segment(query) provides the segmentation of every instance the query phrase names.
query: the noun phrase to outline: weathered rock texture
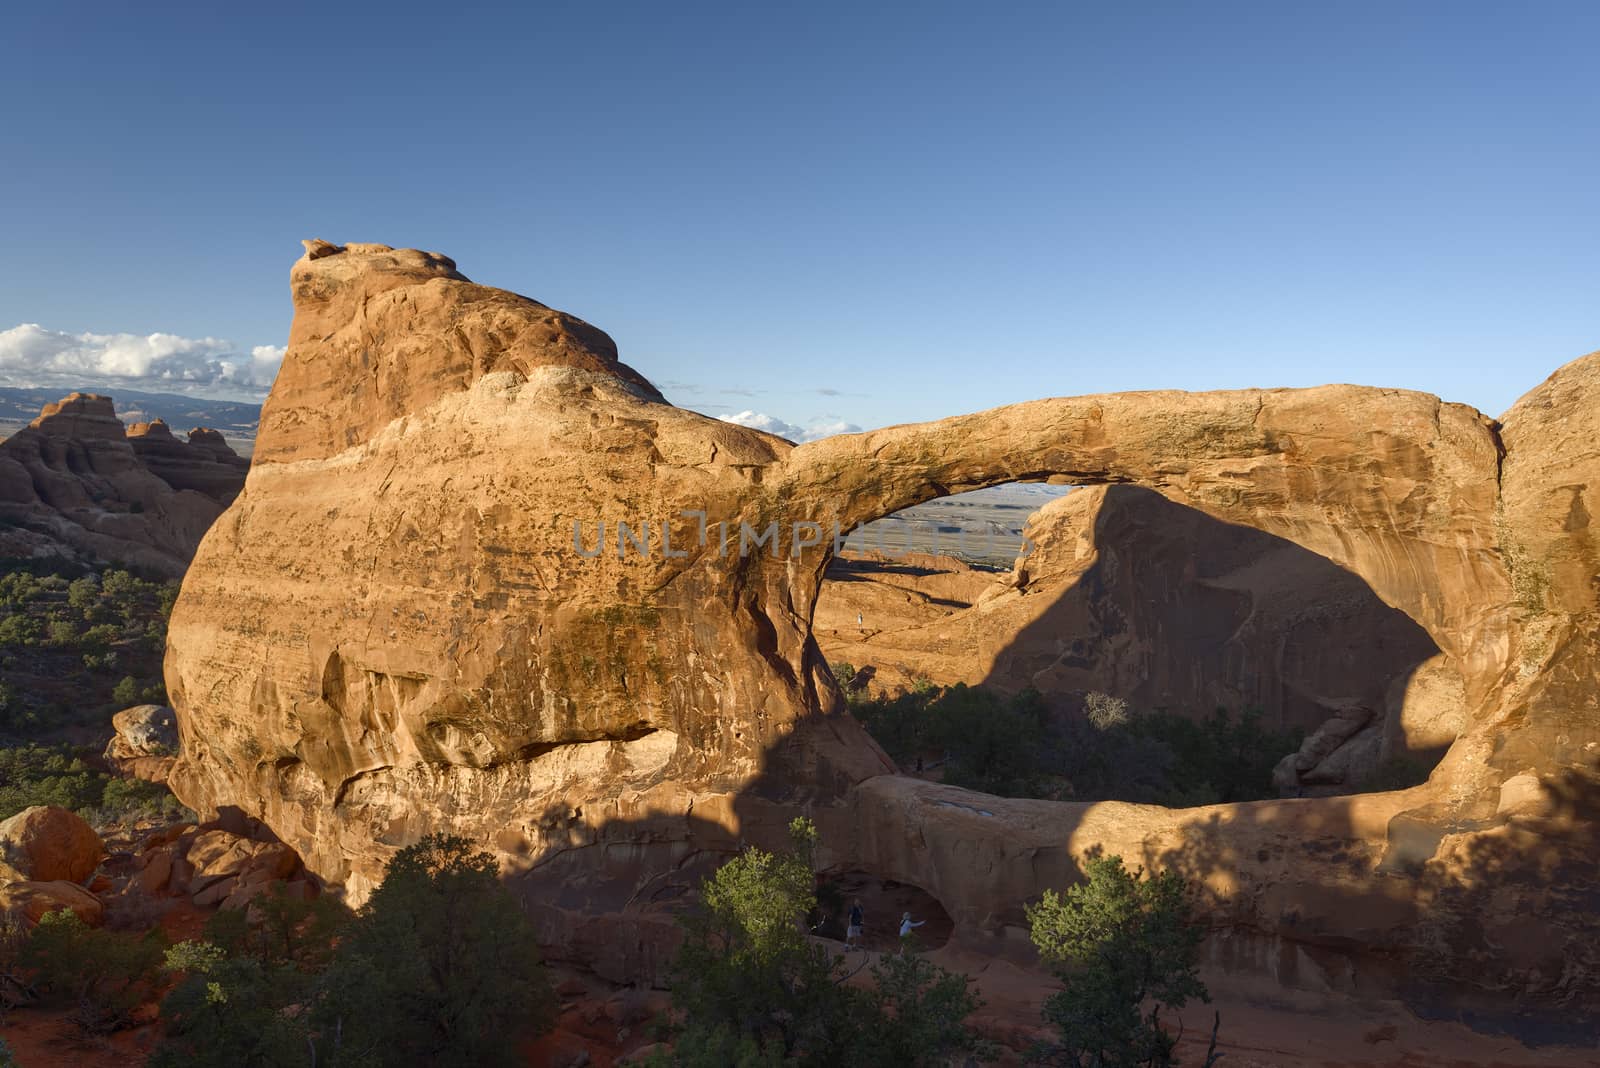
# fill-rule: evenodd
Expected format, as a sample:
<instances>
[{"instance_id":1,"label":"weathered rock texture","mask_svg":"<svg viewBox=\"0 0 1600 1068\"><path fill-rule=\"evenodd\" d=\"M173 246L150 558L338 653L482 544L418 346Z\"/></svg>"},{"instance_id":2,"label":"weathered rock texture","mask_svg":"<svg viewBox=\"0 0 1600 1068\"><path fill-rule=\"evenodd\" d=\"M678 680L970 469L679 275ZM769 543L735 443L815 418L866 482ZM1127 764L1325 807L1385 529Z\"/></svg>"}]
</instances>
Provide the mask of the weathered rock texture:
<instances>
[{"instance_id":1,"label":"weathered rock texture","mask_svg":"<svg viewBox=\"0 0 1600 1068\"><path fill-rule=\"evenodd\" d=\"M1593 825L1597 728L1591 489L1600 473L1593 381L1600 354L1567 368L1496 424L1472 409L1411 392L1343 386L1198 394L1159 392L1048 400L800 445L672 407L626 366L601 332L521 297L470 283L438 254L313 242L291 273L297 316L244 491L202 542L172 618L166 673L184 746L172 783L191 807L260 817L322 877L363 895L392 851L431 829L462 831L497 849L556 947L617 973L660 966L662 911L741 840L770 840L802 808L823 826L828 864L912 882L939 898L966 942L1008 944L1028 897L1071 878L1093 847L1184 867L1212 889L1219 955L1287 979L1405 992L1436 1008L1478 986L1488 1005L1570 1020L1596 1006ZM1185 810L998 800L888 775L885 758L849 717L809 630L834 522L845 528L949 492L1054 475L1079 483L1138 483L1224 522L1252 526L1328 558L1422 627L1459 680L1470 723L1426 786L1401 793ZM738 555L740 522L785 539L777 555ZM617 550L618 523L650 528L650 555ZM821 543L787 551L795 522L821 524ZM1425 960L1462 963L1425 985Z\"/></svg>"},{"instance_id":2,"label":"weathered rock texture","mask_svg":"<svg viewBox=\"0 0 1600 1068\"><path fill-rule=\"evenodd\" d=\"M0 443L0 558L59 558L91 565L114 563L172 577L181 575L204 533L241 486L247 461L222 456L212 431L202 431L197 443L187 444L174 440L163 423L139 424L127 432L117 418L110 397L75 393L45 408L33 423Z\"/></svg>"},{"instance_id":3,"label":"weathered rock texture","mask_svg":"<svg viewBox=\"0 0 1600 1068\"><path fill-rule=\"evenodd\" d=\"M174 710L164 705L144 704L125 709L112 716L114 733L103 752L103 759L110 765L123 773L149 781L165 783L176 759L179 741Z\"/></svg>"}]
</instances>

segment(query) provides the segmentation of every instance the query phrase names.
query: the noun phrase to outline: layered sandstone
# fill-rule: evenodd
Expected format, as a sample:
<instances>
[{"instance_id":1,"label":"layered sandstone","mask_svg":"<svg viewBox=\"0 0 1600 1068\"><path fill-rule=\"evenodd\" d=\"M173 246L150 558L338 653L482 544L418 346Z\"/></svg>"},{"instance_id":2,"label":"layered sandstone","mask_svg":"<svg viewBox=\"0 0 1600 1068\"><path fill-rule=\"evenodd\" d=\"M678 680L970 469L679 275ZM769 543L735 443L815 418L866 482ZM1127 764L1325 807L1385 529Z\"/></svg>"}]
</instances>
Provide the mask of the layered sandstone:
<instances>
[{"instance_id":1,"label":"layered sandstone","mask_svg":"<svg viewBox=\"0 0 1600 1068\"><path fill-rule=\"evenodd\" d=\"M1567 1012L1594 1007L1593 933L1578 904L1595 886L1593 863L1572 841L1591 832L1596 732L1593 597L1569 590L1595 549L1558 479L1588 487L1599 426L1572 432L1576 481L1553 462L1542 423L1595 418L1583 367L1498 426L1474 410L1419 393L1347 386L1193 394L1161 392L1048 400L800 445L667 405L596 329L519 296L471 283L438 254L313 242L291 273L297 316L243 492L201 544L172 618L166 673L183 743L173 786L191 807L262 818L320 877L360 898L396 849L432 829L466 833L497 851L556 946L617 975L660 968L666 916L702 872L745 841L777 840L789 815L808 810L823 827L827 864L911 882L938 897L965 943L1014 944L1023 901L1072 878L1083 855L1097 847L1184 868L1210 888L1219 946L1258 971L1308 953L1345 980L1392 992L1439 950L1488 961L1485 995ZM1332 561L1418 625L1459 687L1468 725L1428 785L1402 793L1187 810L1002 801L900 778L847 713L810 630L832 533L944 494L1052 475L1078 484L1139 484L1224 523L1253 527ZM739 553L741 527L779 537L778 552ZM1516 553L1548 564L1548 583L1526 583ZM1544 936L1517 938L1533 916Z\"/></svg>"},{"instance_id":2,"label":"layered sandstone","mask_svg":"<svg viewBox=\"0 0 1600 1068\"><path fill-rule=\"evenodd\" d=\"M243 482L245 462L222 458L208 436L197 446L176 441L162 423L141 424L126 432L109 397L75 392L59 402L47 405L32 424L0 442L0 558L62 559L92 566L112 563L173 577L181 575L201 538Z\"/></svg>"},{"instance_id":3,"label":"layered sandstone","mask_svg":"<svg viewBox=\"0 0 1600 1068\"><path fill-rule=\"evenodd\" d=\"M162 419L132 424L127 431L127 437L136 455L147 468L176 490L194 490L227 507L241 488L250 461L237 455L218 431L203 427L191 429L183 442L179 440Z\"/></svg>"}]
</instances>

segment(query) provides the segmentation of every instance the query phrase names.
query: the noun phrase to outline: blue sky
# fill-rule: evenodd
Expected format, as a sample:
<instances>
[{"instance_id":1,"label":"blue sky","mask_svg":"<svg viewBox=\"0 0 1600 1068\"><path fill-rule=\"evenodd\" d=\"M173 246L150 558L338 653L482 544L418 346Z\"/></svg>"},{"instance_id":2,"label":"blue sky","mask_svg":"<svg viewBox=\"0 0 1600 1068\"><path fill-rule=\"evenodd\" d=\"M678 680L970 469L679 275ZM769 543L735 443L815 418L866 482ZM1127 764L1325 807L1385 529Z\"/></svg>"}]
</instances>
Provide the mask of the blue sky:
<instances>
[{"instance_id":1,"label":"blue sky","mask_svg":"<svg viewBox=\"0 0 1600 1068\"><path fill-rule=\"evenodd\" d=\"M682 405L805 429L922 420L1040 396L1145 388L1204 389L1349 381L1424 389L1498 413L1562 362L1600 347L1600 169L1600 8L1592 4L1303 4L713 5L594 5L266 6L251 14L227 5L37 4L0 16L0 382L97 372L110 390L167 372L189 389L244 396L265 386L291 317L286 278L303 236L415 246L449 253L473 279L522 292L606 328L629 360Z\"/></svg>"}]
</instances>

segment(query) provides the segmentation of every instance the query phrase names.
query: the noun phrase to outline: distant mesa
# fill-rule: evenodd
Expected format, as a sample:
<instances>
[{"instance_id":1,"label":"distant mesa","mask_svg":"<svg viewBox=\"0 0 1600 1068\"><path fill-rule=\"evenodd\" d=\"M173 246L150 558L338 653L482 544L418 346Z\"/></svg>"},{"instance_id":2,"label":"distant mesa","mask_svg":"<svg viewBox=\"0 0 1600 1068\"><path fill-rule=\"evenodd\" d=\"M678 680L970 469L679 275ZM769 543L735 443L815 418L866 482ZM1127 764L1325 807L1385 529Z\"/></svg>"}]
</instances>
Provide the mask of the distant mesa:
<instances>
[{"instance_id":1,"label":"distant mesa","mask_svg":"<svg viewBox=\"0 0 1600 1068\"><path fill-rule=\"evenodd\" d=\"M238 456L216 431L198 427L180 442L161 419L124 428L110 396L76 392L46 405L28 425L0 442L0 559L58 561L93 566L116 564L167 577L181 577L206 531L242 488L250 461Z\"/></svg>"}]
</instances>

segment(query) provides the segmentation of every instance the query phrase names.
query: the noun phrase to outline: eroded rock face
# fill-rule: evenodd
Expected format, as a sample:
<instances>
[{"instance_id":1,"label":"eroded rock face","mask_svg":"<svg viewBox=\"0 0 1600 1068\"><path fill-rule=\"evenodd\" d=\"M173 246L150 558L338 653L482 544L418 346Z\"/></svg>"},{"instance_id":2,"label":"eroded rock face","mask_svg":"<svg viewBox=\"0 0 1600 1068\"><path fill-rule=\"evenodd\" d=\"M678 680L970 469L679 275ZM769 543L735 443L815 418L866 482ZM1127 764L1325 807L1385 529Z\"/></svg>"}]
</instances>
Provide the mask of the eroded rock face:
<instances>
[{"instance_id":1,"label":"eroded rock face","mask_svg":"<svg viewBox=\"0 0 1600 1068\"><path fill-rule=\"evenodd\" d=\"M77 393L47 406L29 426L0 442L0 558L60 558L93 566L114 563L172 577L181 575L204 533L242 483L245 463L225 463L209 440L200 449L173 439L163 423L139 424L126 433L109 397Z\"/></svg>"},{"instance_id":2,"label":"eroded rock face","mask_svg":"<svg viewBox=\"0 0 1600 1068\"><path fill-rule=\"evenodd\" d=\"M1518 911L1488 910L1478 932L1540 918L1552 935L1493 980L1537 1002L1591 998L1593 986L1557 983L1549 955L1587 932L1571 904L1593 862L1532 872L1512 837L1557 843L1594 828L1586 804L1596 744L1593 598L1565 590L1595 547L1547 485L1554 471L1534 421L1561 415L1507 415L1504 502L1496 425L1472 409L1418 393L1347 386L1199 394L1163 392L1049 400L801 445L671 407L591 327L520 297L471 283L438 254L318 243L292 269L297 316L244 491L201 544L172 618L166 670L184 749L172 785L192 808L257 816L300 853L311 872L362 897L394 850L433 829L466 833L497 851L553 943L615 975L657 969L671 946L661 914L741 841L774 841L797 810L818 818L832 866L910 881L939 897L965 941L1013 940L1023 901L1072 877L1085 851L1096 847L1184 867L1213 890L1213 919L1261 944L1330 947L1352 959L1413 961L1467 930L1424 932L1421 919L1481 905L1472 887L1510 880ZM1186 810L1000 801L901 779L847 713L809 629L832 532L950 492L1055 475L1077 483L1138 483L1219 520L1264 530L1332 560L1424 629L1459 687L1470 722L1429 785L1401 793ZM1520 606L1505 532L1552 570L1538 609ZM1500 814L1501 782L1530 774L1562 801ZM1592 395L1558 375L1546 413ZM781 544L740 555L741 524ZM1573 444L1593 470L1595 426ZM1500 867L1471 868L1485 849Z\"/></svg>"}]
</instances>

